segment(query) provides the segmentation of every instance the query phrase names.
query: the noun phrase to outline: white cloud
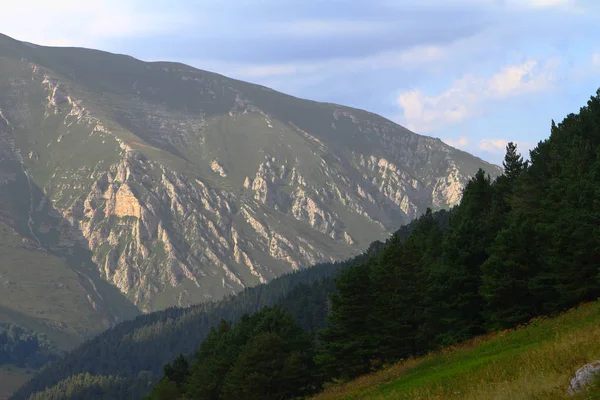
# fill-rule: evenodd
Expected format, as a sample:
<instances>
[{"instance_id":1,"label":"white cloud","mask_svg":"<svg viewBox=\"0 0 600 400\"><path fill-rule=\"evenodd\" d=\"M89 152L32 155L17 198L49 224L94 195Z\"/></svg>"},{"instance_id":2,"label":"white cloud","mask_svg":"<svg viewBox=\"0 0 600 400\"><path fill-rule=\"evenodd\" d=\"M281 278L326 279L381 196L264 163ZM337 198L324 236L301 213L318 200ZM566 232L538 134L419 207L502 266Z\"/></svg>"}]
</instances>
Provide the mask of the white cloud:
<instances>
[{"instance_id":1,"label":"white cloud","mask_svg":"<svg viewBox=\"0 0 600 400\"><path fill-rule=\"evenodd\" d=\"M505 139L484 139L486 138L480 140L478 147L481 150L494 153L501 153L505 151L506 146L509 141Z\"/></svg>"},{"instance_id":2,"label":"white cloud","mask_svg":"<svg viewBox=\"0 0 600 400\"><path fill-rule=\"evenodd\" d=\"M494 154L499 155L505 154L507 143L512 142L517 145L517 151L522 155L524 159L528 159L529 151L536 146L536 143L530 142L529 141L500 139L484 138L479 141L478 145L478 149L486 152Z\"/></svg>"},{"instance_id":3,"label":"white cloud","mask_svg":"<svg viewBox=\"0 0 600 400\"><path fill-rule=\"evenodd\" d=\"M394 68L395 69L412 69L441 60L447 54L444 48L437 46L418 46L404 51L384 52L364 57L346 58L338 58L310 61L300 61L278 64L258 64L230 63L213 60L203 60L199 59L182 61L199 68L211 70L241 79L265 78L293 75L297 76L348 72Z\"/></svg>"},{"instance_id":4,"label":"white cloud","mask_svg":"<svg viewBox=\"0 0 600 400\"><path fill-rule=\"evenodd\" d=\"M557 59L552 59L540 70L538 76L534 70L537 65L537 61L531 60L522 64L506 67L501 71L490 78L487 83L487 97L494 98L503 98L514 95L518 95L530 92L536 92L547 88L551 83L553 79L553 73L558 68L560 61Z\"/></svg>"},{"instance_id":5,"label":"white cloud","mask_svg":"<svg viewBox=\"0 0 600 400\"><path fill-rule=\"evenodd\" d=\"M469 139L465 136L460 136L459 138L455 139L442 139L443 142L453 147L458 148L462 148L464 149L469 143Z\"/></svg>"},{"instance_id":6,"label":"white cloud","mask_svg":"<svg viewBox=\"0 0 600 400\"><path fill-rule=\"evenodd\" d=\"M179 29L183 24L187 24L192 22L185 14L167 10L158 10L139 0L131 1L106 0L88 1L84 4L77 0L61 0L49 2L44 0L30 0L26 2L10 1L2 4L2 32L16 39L43 45L81 46L90 47L98 46L104 39L111 38L128 37L152 33L163 33L172 29Z\"/></svg>"},{"instance_id":7,"label":"white cloud","mask_svg":"<svg viewBox=\"0 0 600 400\"><path fill-rule=\"evenodd\" d=\"M592 58L592 65L596 67L600 67L600 51L597 51L593 53Z\"/></svg>"},{"instance_id":8,"label":"white cloud","mask_svg":"<svg viewBox=\"0 0 600 400\"><path fill-rule=\"evenodd\" d=\"M450 88L438 94L430 96L417 89L411 90L401 93L398 97L397 102L403 109L404 121L409 129L422 133L432 131L450 124L458 123L480 112L484 107L486 102L501 100L530 93L539 92L552 87L560 63L558 59L550 59L542 64L535 60L530 60L518 65L509 65L488 78L467 74L454 82Z\"/></svg>"},{"instance_id":9,"label":"white cloud","mask_svg":"<svg viewBox=\"0 0 600 400\"><path fill-rule=\"evenodd\" d=\"M517 4L520 3L524 5L530 5L528 6L543 8L548 7L567 6L573 3L571 0L519 0ZM516 2L515 0L512 2Z\"/></svg>"}]
</instances>

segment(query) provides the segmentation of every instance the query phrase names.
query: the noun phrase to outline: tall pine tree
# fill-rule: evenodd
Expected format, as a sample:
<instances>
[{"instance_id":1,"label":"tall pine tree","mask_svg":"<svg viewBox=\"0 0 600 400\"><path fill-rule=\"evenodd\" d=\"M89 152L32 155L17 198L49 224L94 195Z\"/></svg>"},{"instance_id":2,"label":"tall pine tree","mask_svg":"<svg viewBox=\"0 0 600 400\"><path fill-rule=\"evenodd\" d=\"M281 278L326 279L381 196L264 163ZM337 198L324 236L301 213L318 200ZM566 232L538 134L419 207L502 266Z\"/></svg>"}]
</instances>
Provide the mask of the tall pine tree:
<instances>
[{"instance_id":1,"label":"tall pine tree","mask_svg":"<svg viewBox=\"0 0 600 400\"><path fill-rule=\"evenodd\" d=\"M432 272L432 281L429 287L428 299L434 308L431 314L439 317L438 321L432 321L434 331L438 332L436 342L440 345L454 343L484 332L483 301L479 293L481 282L481 266L488 258L491 244L495 236L495 227L490 220L492 202L494 193L489 175L480 169L465 187L460 206L450 221L450 227L444 243L444 248L439 267Z\"/></svg>"},{"instance_id":2,"label":"tall pine tree","mask_svg":"<svg viewBox=\"0 0 600 400\"><path fill-rule=\"evenodd\" d=\"M373 326L369 324L370 316L373 309L374 294L371 283L371 262L351 266L336 279L337 292L331 295L331 309L328 319L327 327L319 333L319 338L323 342L316 360L327 377L346 380L368 372L371 368L371 363L377 355L376 335Z\"/></svg>"}]
</instances>

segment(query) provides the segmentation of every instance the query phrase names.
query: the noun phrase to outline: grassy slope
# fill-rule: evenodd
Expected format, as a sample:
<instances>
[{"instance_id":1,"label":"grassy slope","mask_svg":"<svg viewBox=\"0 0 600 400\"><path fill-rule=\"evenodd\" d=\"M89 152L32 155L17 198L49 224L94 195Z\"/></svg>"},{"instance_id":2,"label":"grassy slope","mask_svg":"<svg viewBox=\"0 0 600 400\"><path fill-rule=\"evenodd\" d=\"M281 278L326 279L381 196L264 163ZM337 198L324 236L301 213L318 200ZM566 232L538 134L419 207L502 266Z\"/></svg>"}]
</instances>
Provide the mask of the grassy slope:
<instances>
[{"instance_id":1,"label":"grassy slope","mask_svg":"<svg viewBox=\"0 0 600 400\"><path fill-rule=\"evenodd\" d=\"M556 317L534 320L526 327L478 338L461 345L417 359L406 361L374 374L362 377L345 385L332 387L314 398L314 400L347 399L482 399L567 399L566 390L575 371L583 365L600 358L600 301L578 307ZM600 386L578 397L580 399L600 399Z\"/></svg>"},{"instance_id":2,"label":"grassy slope","mask_svg":"<svg viewBox=\"0 0 600 400\"><path fill-rule=\"evenodd\" d=\"M80 283L80 279L75 272L66 266L62 260L32 247L21 247L22 243L19 236L11 232L4 224L0 223L0 288L2 289L0 299L0 322L17 323L25 327L47 335L60 349L68 349L80 343L85 336L103 330L104 326L97 316L87 298L87 293Z\"/></svg>"},{"instance_id":3,"label":"grassy slope","mask_svg":"<svg viewBox=\"0 0 600 400\"><path fill-rule=\"evenodd\" d=\"M105 328L98 314L94 312L86 297L88 292L81 286L80 277L60 259L37 249L32 245L24 246L23 238L9 229L4 223L0 222L0 323L15 323L40 333L44 333L60 349L67 350L81 343L86 336ZM9 371L7 366L0 366L0 400L5 399L30 378L31 374L14 367Z\"/></svg>"},{"instance_id":4,"label":"grassy slope","mask_svg":"<svg viewBox=\"0 0 600 400\"><path fill-rule=\"evenodd\" d=\"M31 375L27 371L12 367L2 366L0 369L0 400L8 399L10 395L29 379Z\"/></svg>"},{"instance_id":5,"label":"grassy slope","mask_svg":"<svg viewBox=\"0 0 600 400\"><path fill-rule=\"evenodd\" d=\"M31 245L25 245L24 239L0 221L0 323L15 323L34 331L45 334L60 350L68 350L79 344L86 338L105 329L107 325L102 314L95 312L87 298L88 292L81 284L86 282L62 259L40 250ZM2 365L0 369L0 400L5 399L27 381L31 376L31 371L11 367L8 371L8 366Z\"/></svg>"}]
</instances>

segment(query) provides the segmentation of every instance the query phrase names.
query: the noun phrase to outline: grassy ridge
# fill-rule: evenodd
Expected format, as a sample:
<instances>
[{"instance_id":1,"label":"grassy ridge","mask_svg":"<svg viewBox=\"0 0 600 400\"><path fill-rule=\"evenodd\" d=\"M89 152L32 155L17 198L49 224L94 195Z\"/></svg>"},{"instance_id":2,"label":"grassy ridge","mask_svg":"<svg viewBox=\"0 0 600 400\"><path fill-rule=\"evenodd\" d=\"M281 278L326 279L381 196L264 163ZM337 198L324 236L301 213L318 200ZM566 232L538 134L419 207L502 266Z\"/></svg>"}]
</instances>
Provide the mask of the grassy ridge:
<instances>
[{"instance_id":1,"label":"grassy ridge","mask_svg":"<svg viewBox=\"0 0 600 400\"><path fill-rule=\"evenodd\" d=\"M582 305L556 317L535 319L523 327L477 338L457 346L433 353L422 358L408 360L376 373L365 376L343 385L331 387L319 395L315 396L313 400L354 399L401 399L405 400L428 399L482 399L568 399L566 391L574 372L583 365L600 358L600 301ZM600 385L576 398L581 399L600 399Z\"/></svg>"}]
</instances>

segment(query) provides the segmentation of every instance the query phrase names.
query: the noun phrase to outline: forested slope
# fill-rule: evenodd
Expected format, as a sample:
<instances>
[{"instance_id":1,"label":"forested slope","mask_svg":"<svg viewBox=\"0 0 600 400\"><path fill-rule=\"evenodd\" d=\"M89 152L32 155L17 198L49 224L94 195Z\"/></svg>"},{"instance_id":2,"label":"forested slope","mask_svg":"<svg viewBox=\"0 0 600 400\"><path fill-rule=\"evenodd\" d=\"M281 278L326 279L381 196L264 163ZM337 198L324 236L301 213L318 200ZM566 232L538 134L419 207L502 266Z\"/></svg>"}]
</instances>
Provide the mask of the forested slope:
<instances>
[{"instance_id":1,"label":"forested slope","mask_svg":"<svg viewBox=\"0 0 600 400\"><path fill-rule=\"evenodd\" d=\"M533 400L591 400L600 398L600 375L577 395L569 395L568 389L576 371L589 361L597 359L600 352L600 300L592 303L583 304L557 316L536 318L525 326L479 337L425 356L400 362L369 375L362 376L345 384L333 386L315 396L313 400L367 399L372 400L392 399L397 400Z\"/></svg>"},{"instance_id":2,"label":"forested slope","mask_svg":"<svg viewBox=\"0 0 600 400\"><path fill-rule=\"evenodd\" d=\"M577 114L569 114L558 126L552 120L550 136L530 152L530 160L525 162L512 142L507 145L503 175L493 180L481 170L467 183L461 203L451 215L448 228L444 229L430 210L418 219L407 236L395 235L377 255L346 267L336 279L326 326L309 345L296 339L297 328L280 308L264 310L243 320L253 319L261 329L252 329L245 335L239 336L238 326L232 328L225 322L211 332L190 364L182 358L164 367L165 376L152 392L151 399L201 398L214 400L294 398L318 390L324 383L346 381L402 359L418 356L484 334L519 325L535 317L555 313L600 296L600 89ZM311 360L301 360L294 354L315 354ZM580 357L589 356L582 348Z\"/></svg>"}]
</instances>

